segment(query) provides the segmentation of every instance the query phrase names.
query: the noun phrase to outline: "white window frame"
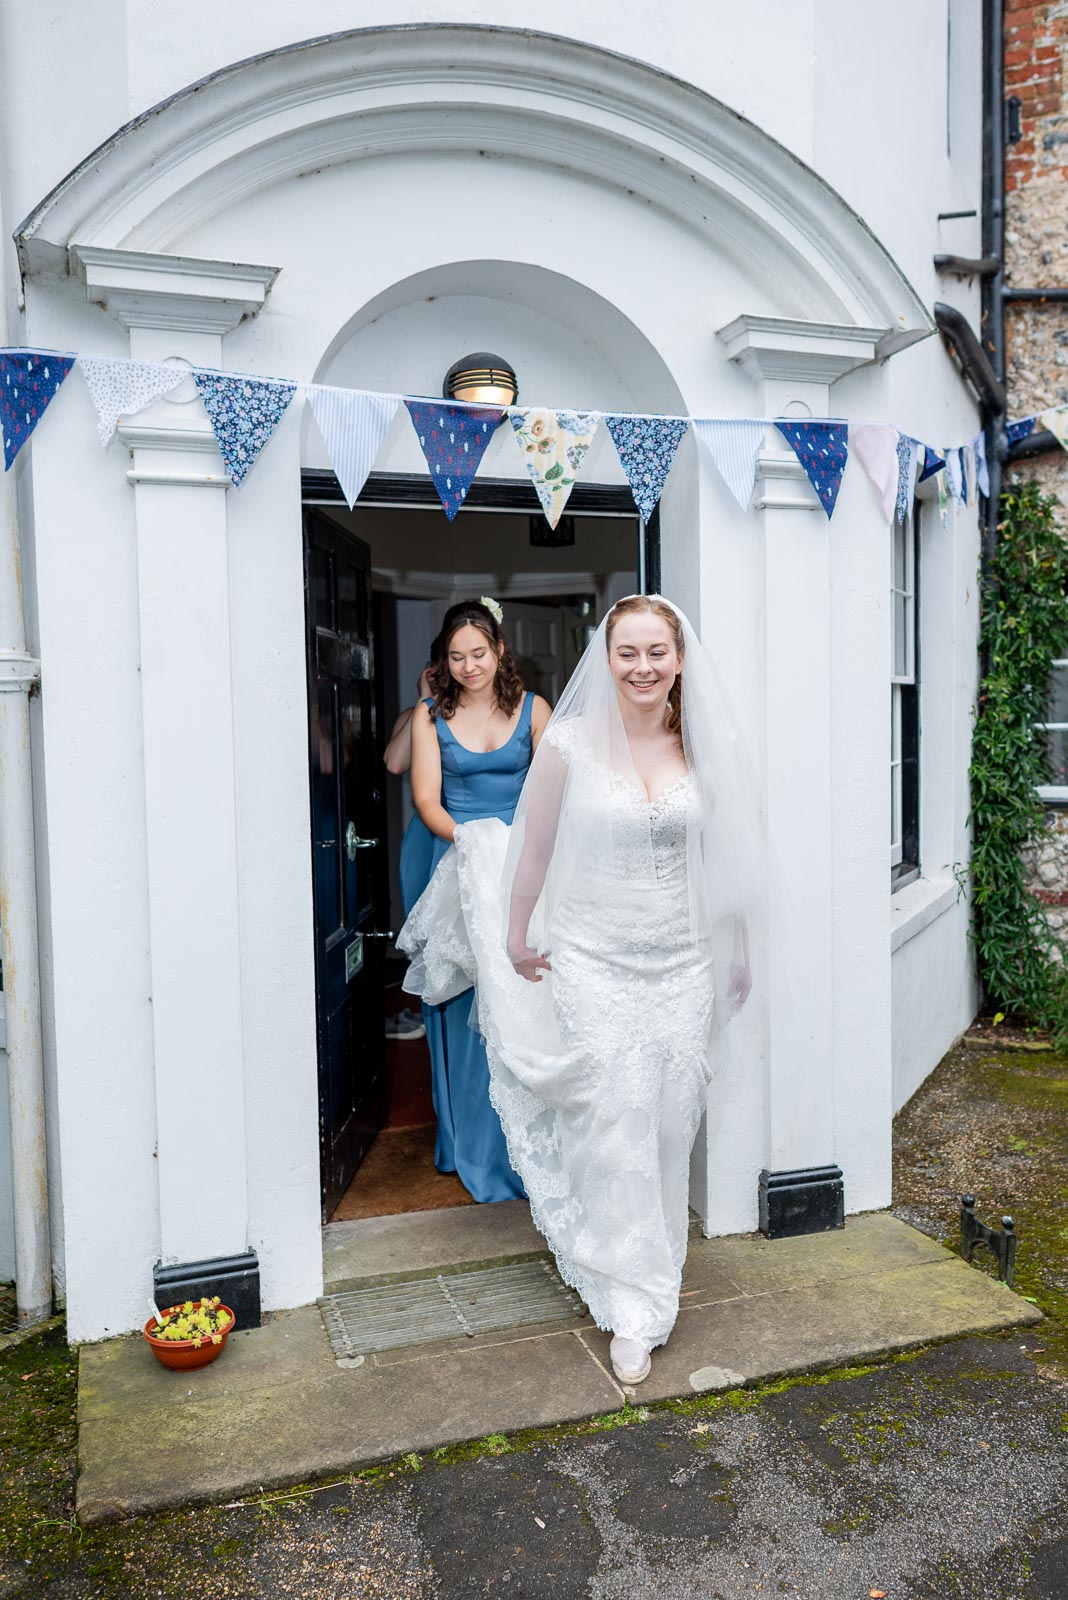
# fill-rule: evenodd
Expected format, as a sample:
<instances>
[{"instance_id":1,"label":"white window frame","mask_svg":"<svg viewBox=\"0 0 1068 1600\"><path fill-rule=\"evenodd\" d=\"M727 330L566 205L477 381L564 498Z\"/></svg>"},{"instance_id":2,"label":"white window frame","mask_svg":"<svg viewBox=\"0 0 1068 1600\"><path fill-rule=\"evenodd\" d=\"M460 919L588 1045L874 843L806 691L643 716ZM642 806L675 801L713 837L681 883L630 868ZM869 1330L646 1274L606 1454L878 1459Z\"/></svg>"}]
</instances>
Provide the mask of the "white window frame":
<instances>
[{"instance_id":1,"label":"white window frame","mask_svg":"<svg viewBox=\"0 0 1068 1600\"><path fill-rule=\"evenodd\" d=\"M1048 803L1068 805L1068 785L1054 785L1040 785L1037 791L1041 799ZM1036 723L1036 729L1041 732L1068 732L1068 723ZM1054 658L1050 670L1063 669L1068 670L1068 657Z\"/></svg>"},{"instance_id":2,"label":"white window frame","mask_svg":"<svg viewBox=\"0 0 1068 1600\"><path fill-rule=\"evenodd\" d=\"M890 556L891 568L891 749L890 754L891 816L890 871L903 865L904 796L902 734L902 687L917 687L916 662L917 619L916 614L916 559L919 506L915 501L910 513L903 522L896 519L891 528ZM896 671L898 602L900 598L904 615L904 658L901 672ZM904 539L904 568L902 585L897 582L898 538ZM904 874L894 882L894 889L902 888L920 874L918 862L914 872Z\"/></svg>"}]
</instances>

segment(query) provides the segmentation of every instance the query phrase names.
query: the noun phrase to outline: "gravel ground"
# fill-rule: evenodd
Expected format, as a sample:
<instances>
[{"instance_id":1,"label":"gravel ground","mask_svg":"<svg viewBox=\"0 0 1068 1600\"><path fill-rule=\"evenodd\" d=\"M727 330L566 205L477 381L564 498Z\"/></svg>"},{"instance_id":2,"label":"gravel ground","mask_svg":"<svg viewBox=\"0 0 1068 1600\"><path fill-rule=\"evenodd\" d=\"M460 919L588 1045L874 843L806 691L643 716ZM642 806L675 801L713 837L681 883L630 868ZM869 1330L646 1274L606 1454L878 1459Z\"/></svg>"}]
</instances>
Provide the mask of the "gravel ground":
<instances>
[{"instance_id":1,"label":"gravel ground","mask_svg":"<svg viewBox=\"0 0 1068 1600\"><path fill-rule=\"evenodd\" d=\"M80 1532L70 1521L74 1470L73 1361L56 1332L0 1356L0 1595L37 1600L155 1600L203 1592L214 1600L293 1595L310 1600L491 1596L653 1600L729 1600L789 1596L821 1600L1063 1600L1068 1594L1068 1118L1068 1058L961 1047L950 1055L899 1118L895 1182L898 1213L942 1238L953 1236L959 1192L973 1190L984 1218L1012 1211L1021 1235L1018 1286L1041 1304L1049 1320L1023 1335L963 1340L873 1368L623 1413L586 1425L406 1459L343 1483Z\"/></svg>"}]
</instances>

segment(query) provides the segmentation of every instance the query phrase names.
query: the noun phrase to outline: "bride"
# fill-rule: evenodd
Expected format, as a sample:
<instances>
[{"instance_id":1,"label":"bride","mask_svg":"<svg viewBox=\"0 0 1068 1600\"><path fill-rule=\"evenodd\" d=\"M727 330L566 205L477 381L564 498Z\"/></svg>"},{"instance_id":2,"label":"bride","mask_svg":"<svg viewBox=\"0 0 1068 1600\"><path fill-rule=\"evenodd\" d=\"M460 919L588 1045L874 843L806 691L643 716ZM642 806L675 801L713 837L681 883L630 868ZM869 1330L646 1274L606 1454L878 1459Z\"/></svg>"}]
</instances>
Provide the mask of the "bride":
<instances>
[{"instance_id":1,"label":"bride","mask_svg":"<svg viewBox=\"0 0 1068 1600\"><path fill-rule=\"evenodd\" d=\"M687 1239L689 1159L708 1091L710 1032L743 1004L751 986L746 925L756 882L755 810L711 665L683 614L659 596L633 596L616 604L602 623L547 726L528 775L512 827L490 820L457 827L453 851L408 919L401 942L414 961L406 986L434 1001L476 982L478 1024L486 1042L493 1099L537 1224L554 1253L561 1275L578 1290L598 1325L612 1332L611 1359L619 1380L633 1385L648 1376L651 1350L667 1339L676 1320Z\"/></svg>"}]
</instances>

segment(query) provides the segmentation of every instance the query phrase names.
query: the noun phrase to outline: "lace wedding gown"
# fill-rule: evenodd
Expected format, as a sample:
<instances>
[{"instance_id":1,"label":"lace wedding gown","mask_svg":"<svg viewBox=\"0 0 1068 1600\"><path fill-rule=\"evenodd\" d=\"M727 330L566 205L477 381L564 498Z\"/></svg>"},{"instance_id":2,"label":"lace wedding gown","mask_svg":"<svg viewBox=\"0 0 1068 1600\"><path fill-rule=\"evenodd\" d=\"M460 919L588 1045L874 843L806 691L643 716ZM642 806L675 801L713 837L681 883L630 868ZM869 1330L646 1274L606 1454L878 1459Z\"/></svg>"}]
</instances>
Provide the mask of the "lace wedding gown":
<instances>
[{"instance_id":1,"label":"lace wedding gown","mask_svg":"<svg viewBox=\"0 0 1068 1600\"><path fill-rule=\"evenodd\" d=\"M595 861L566 891L553 919L550 974L534 985L516 974L506 954L501 886L509 834L505 823L489 820L465 824L402 932L401 945L415 959L405 986L435 1002L477 983L477 1019L488 1049L491 1097L505 1131L510 1159L526 1186L534 1221L549 1242L563 1278L577 1289L599 1326L652 1348L667 1339L676 1319L687 1240L689 1159L705 1100L713 994L712 957L691 934L687 882L687 829L698 824L699 788L691 772L650 803L635 786L592 760L575 723L563 723L545 734L571 768L582 764L581 805L594 808L597 827L612 832L614 859L625 871L600 872ZM543 949L535 913L530 942Z\"/></svg>"}]
</instances>

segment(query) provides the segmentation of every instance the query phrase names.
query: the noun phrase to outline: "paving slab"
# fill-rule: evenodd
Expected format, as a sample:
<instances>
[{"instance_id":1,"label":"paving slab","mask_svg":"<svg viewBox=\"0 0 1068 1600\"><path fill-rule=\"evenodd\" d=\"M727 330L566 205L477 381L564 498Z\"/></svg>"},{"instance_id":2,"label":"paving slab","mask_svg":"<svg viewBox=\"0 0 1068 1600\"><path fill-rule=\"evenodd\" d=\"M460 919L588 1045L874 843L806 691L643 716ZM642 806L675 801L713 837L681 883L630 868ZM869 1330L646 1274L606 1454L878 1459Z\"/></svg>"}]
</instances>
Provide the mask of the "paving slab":
<instances>
[{"instance_id":1,"label":"paving slab","mask_svg":"<svg viewBox=\"0 0 1068 1600\"><path fill-rule=\"evenodd\" d=\"M435 1275L439 1272L461 1270L474 1264L489 1266L548 1255L545 1241L532 1222L526 1200L510 1200L487 1205L465 1206L328 1224L323 1230L323 1277L328 1292Z\"/></svg>"},{"instance_id":2,"label":"paving slab","mask_svg":"<svg viewBox=\"0 0 1068 1600\"><path fill-rule=\"evenodd\" d=\"M142 1340L130 1337L82 1348L79 1365L79 1472L76 1510L83 1525L189 1503L224 1500L494 1433L505 1433L617 1411L626 1396L609 1370L607 1337L582 1318L368 1355L356 1365L335 1362L317 1306L271 1315L260 1329L234 1332L220 1360L197 1373L172 1373L158 1364ZM774 1242L748 1237L692 1241L678 1324L636 1396L650 1402L867 1360L952 1337L1040 1321L1038 1310L903 1222L883 1213L852 1219L843 1231ZM421 1273L471 1264L480 1240L494 1262L531 1240L532 1230L522 1202L462 1211L486 1219L476 1231L432 1220L418 1265ZM364 1263L394 1261L401 1230L359 1222L340 1227L366 1230Z\"/></svg>"}]
</instances>

